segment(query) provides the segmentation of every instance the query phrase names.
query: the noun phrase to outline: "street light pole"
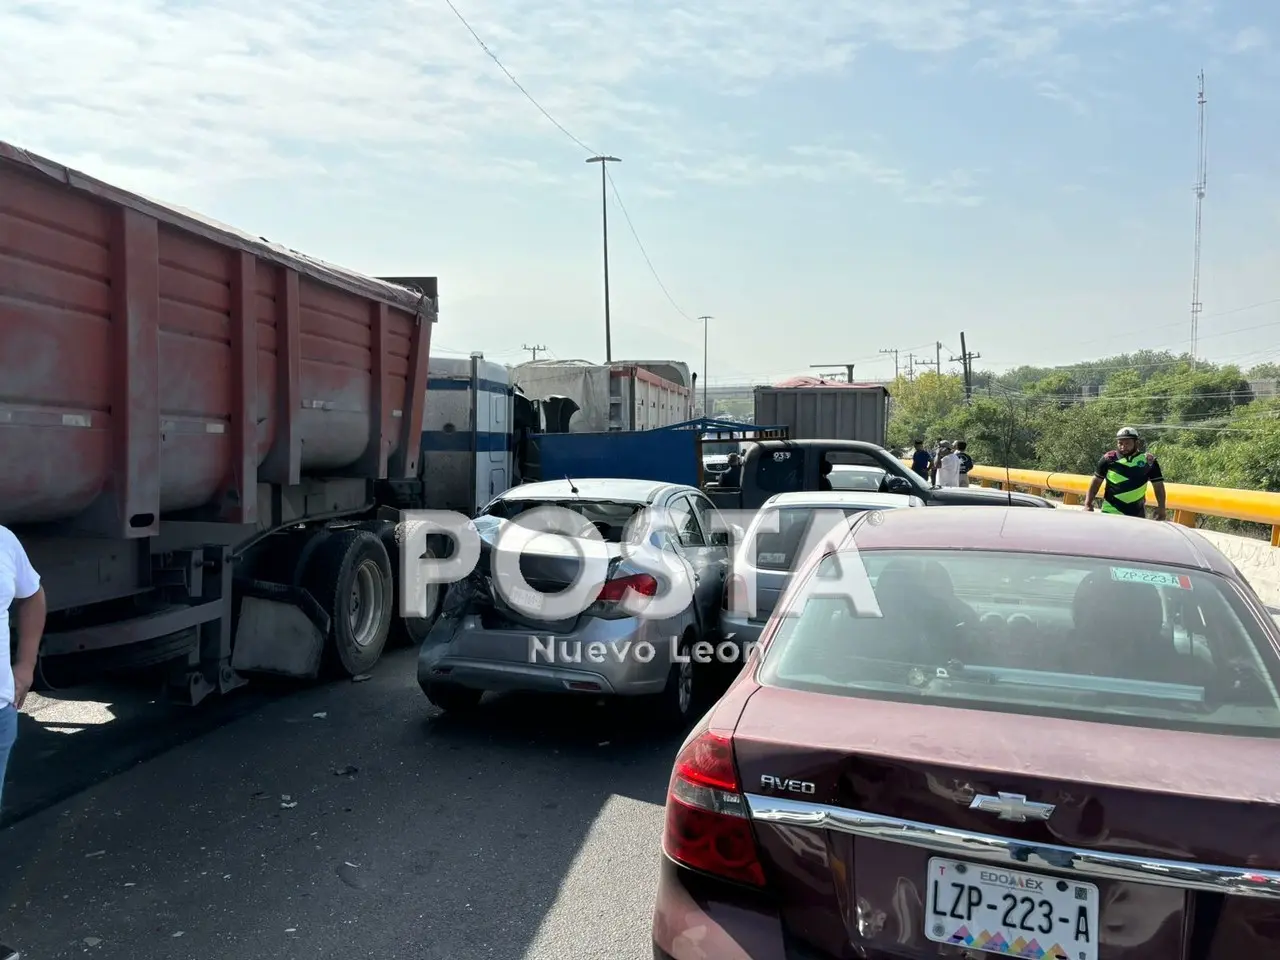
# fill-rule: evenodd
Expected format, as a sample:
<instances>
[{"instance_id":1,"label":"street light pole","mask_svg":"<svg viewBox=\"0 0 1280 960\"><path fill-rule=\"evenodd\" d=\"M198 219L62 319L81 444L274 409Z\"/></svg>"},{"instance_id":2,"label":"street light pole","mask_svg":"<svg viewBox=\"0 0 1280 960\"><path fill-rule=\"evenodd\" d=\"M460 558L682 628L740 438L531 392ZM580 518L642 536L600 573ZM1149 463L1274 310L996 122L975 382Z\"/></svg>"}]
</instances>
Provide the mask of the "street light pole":
<instances>
[{"instance_id":1,"label":"street light pole","mask_svg":"<svg viewBox=\"0 0 1280 960\"><path fill-rule=\"evenodd\" d=\"M708 362L709 321L715 318L705 315L698 318L704 325L704 358L703 381L703 414L704 418L710 416L710 409L708 405L708 389L709 383L707 378Z\"/></svg>"},{"instance_id":2,"label":"street light pole","mask_svg":"<svg viewBox=\"0 0 1280 960\"><path fill-rule=\"evenodd\" d=\"M607 162L621 162L620 158L604 155L599 155L587 159L586 163L599 163L601 171L602 206L603 261L605 332L606 346L606 363L612 363L611 345L611 327L609 281L608 233L607 210Z\"/></svg>"}]
</instances>

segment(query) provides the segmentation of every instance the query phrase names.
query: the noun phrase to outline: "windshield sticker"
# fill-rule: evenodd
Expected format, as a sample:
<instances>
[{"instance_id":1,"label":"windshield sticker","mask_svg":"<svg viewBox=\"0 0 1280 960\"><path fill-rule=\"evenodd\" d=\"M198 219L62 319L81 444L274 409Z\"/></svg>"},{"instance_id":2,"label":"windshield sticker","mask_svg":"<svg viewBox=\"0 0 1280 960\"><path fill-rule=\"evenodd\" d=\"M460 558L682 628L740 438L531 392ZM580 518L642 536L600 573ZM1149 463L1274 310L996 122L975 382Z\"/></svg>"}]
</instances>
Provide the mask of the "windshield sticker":
<instances>
[{"instance_id":1,"label":"windshield sticker","mask_svg":"<svg viewBox=\"0 0 1280 960\"><path fill-rule=\"evenodd\" d=\"M1122 567L1110 567L1111 580L1121 582L1150 584L1157 586L1189 590L1193 587L1190 578L1185 575L1179 575L1166 572Z\"/></svg>"},{"instance_id":2,"label":"windshield sticker","mask_svg":"<svg viewBox=\"0 0 1280 960\"><path fill-rule=\"evenodd\" d=\"M787 554L783 553L760 553L758 559L759 564L774 565L778 565L786 563L787 559Z\"/></svg>"}]
</instances>

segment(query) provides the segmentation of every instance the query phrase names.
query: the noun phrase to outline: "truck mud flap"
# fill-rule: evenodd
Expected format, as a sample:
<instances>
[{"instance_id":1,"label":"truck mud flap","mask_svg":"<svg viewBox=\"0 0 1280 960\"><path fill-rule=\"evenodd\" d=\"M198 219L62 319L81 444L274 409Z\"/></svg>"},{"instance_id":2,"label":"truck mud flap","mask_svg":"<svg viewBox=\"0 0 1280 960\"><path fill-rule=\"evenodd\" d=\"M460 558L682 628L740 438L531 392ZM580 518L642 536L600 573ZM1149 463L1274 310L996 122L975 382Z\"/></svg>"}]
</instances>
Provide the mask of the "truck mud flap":
<instances>
[{"instance_id":1,"label":"truck mud flap","mask_svg":"<svg viewBox=\"0 0 1280 960\"><path fill-rule=\"evenodd\" d=\"M241 673L264 673L306 679L319 677L325 644L332 626L330 617L310 592L302 587L259 580L238 580L235 586L241 598L240 616L237 626L232 658L232 668Z\"/></svg>"}]
</instances>

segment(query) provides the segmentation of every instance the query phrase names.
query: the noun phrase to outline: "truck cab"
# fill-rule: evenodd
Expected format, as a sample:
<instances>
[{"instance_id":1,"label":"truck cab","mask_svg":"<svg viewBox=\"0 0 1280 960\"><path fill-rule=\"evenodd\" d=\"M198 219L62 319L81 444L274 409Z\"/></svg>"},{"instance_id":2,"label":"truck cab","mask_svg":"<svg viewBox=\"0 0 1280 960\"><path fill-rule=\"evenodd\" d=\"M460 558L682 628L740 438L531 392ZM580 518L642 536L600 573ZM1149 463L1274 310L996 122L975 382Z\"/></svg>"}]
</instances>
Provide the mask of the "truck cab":
<instances>
[{"instance_id":1,"label":"truck cab","mask_svg":"<svg viewBox=\"0 0 1280 960\"><path fill-rule=\"evenodd\" d=\"M1052 501L1034 495L976 487L958 488L937 488L911 470L884 448L871 443L841 440L764 440L749 444L743 455L740 487L728 487L715 483L705 484L704 490L719 509L758 509L770 497L778 493L832 489L870 489L869 481L877 492L916 496L927 505L973 505L1053 507Z\"/></svg>"}]
</instances>

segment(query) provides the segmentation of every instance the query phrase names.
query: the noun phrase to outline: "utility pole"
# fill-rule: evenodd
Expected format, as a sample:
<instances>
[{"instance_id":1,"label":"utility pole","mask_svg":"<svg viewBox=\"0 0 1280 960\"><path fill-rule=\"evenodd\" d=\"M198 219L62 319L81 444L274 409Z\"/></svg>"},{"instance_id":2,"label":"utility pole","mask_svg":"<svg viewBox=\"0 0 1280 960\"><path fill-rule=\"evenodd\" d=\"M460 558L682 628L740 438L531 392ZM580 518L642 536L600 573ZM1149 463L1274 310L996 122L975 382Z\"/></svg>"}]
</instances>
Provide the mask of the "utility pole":
<instances>
[{"instance_id":1,"label":"utility pole","mask_svg":"<svg viewBox=\"0 0 1280 960\"><path fill-rule=\"evenodd\" d=\"M704 315L697 318L704 325L704 358L703 381L703 418L710 417L710 409L708 405L708 365L709 321L714 318L708 315Z\"/></svg>"},{"instance_id":2,"label":"utility pole","mask_svg":"<svg viewBox=\"0 0 1280 960\"><path fill-rule=\"evenodd\" d=\"M915 362L917 358L914 354L907 354L907 377L909 381L914 381L915 373Z\"/></svg>"},{"instance_id":3,"label":"utility pole","mask_svg":"<svg viewBox=\"0 0 1280 960\"><path fill-rule=\"evenodd\" d=\"M980 358L980 354L967 351L965 332L961 331L960 335L961 353L959 357L952 357L951 362L958 362L962 364L965 389L966 403L972 398L972 361Z\"/></svg>"},{"instance_id":4,"label":"utility pole","mask_svg":"<svg viewBox=\"0 0 1280 960\"><path fill-rule=\"evenodd\" d=\"M1197 178L1194 188L1195 198L1195 215L1191 320L1191 369L1196 369L1198 342L1198 327L1202 306L1200 299L1200 274L1202 219L1202 207L1207 187L1207 154L1205 120L1206 100L1204 90L1204 74L1202 70L1198 78L1198 145Z\"/></svg>"},{"instance_id":5,"label":"utility pole","mask_svg":"<svg viewBox=\"0 0 1280 960\"><path fill-rule=\"evenodd\" d=\"M606 155L599 155L587 159L586 163L598 163L601 169L603 258L604 270L604 308L606 351L606 363L612 363L609 273L607 202L607 163L612 162L621 162L619 158Z\"/></svg>"},{"instance_id":6,"label":"utility pole","mask_svg":"<svg viewBox=\"0 0 1280 960\"><path fill-rule=\"evenodd\" d=\"M531 359L535 362L538 358L538 352L545 352L548 348L544 345L539 345L531 346L526 344L521 346L523 350L530 351L532 355Z\"/></svg>"},{"instance_id":7,"label":"utility pole","mask_svg":"<svg viewBox=\"0 0 1280 960\"><path fill-rule=\"evenodd\" d=\"M878 351L881 354L893 356L895 373L894 379L896 380L899 376L899 352L898 348L892 348L890 349L882 349Z\"/></svg>"},{"instance_id":8,"label":"utility pole","mask_svg":"<svg viewBox=\"0 0 1280 960\"><path fill-rule=\"evenodd\" d=\"M935 343L936 349L935 369L939 376L941 376L941 360L942 344L940 340Z\"/></svg>"},{"instance_id":9,"label":"utility pole","mask_svg":"<svg viewBox=\"0 0 1280 960\"><path fill-rule=\"evenodd\" d=\"M853 383L853 371L856 365L855 363L843 363L845 364L834 363L830 364L814 364L810 365L811 369L827 370L832 369L844 369L846 373L846 382Z\"/></svg>"}]
</instances>

